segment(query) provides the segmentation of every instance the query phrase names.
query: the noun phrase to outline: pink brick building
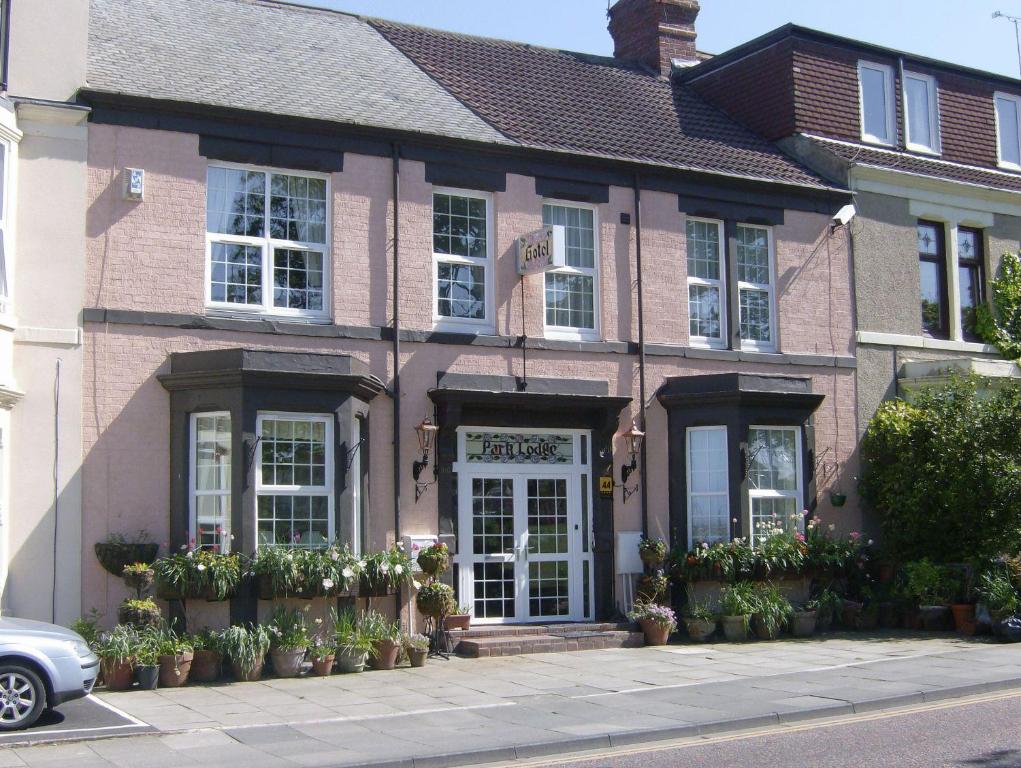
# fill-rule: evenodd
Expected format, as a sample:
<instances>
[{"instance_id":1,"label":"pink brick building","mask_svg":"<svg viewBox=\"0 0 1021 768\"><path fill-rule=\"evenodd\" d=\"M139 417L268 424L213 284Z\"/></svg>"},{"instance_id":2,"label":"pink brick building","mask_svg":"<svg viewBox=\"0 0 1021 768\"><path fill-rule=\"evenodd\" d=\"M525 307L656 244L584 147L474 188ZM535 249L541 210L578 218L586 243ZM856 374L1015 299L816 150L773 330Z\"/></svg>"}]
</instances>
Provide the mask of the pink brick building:
<instances>
[{"instance_id":1,"label":"pink brick building","mask_svg":"<svg viewBox=\"0 0 1021 768\"><path fill-rule=\"evenodd\" d=\"M861 524L854 489L856 435L854 330L847 234L831 217L849 198L656 71L629 64L250 0L117 3L93 3L89 87L82 95L90 105L84 383L83 549L111 533L147 529L168 547L217 541L248 553L266 544L307 546L338 539L358 549L379 548L401 536L441 537L455 551L455 587L478 621L588 620L612 616L622 604L616 537L644 530L678 545L753 534L756 522L776 516L796 526L806 508L850 531ZM564 265L543 273L518 275L518 237L548 227ZM124 590L86 552L82 576L83 602L113 614ZM269 66L237 39L239 30L277 43L327 41L327 48ZM440 428L424 469L415 428L427 419ZM634 466L623 435L634 422L646 433ZM253 616L258 607L253 594L232 600L231 617ZM124 193L130 168L145 174L141 198ZM126 35L145 53L127 62L115 52ZM833 490L848 494L846 506L831 505ZM206 38L232 41L212 51Z\"/></svg>"}]
</instances>

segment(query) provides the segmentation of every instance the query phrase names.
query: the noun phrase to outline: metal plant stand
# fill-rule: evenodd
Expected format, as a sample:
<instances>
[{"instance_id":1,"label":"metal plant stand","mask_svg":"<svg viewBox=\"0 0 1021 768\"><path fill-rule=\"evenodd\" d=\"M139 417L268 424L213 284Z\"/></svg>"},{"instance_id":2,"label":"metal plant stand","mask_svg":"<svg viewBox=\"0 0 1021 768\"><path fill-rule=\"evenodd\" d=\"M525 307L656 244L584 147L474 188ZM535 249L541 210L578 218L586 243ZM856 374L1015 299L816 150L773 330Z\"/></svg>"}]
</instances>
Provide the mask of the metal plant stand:
<instances>
[{"instance_id":1,"label":"metal plant stand","mask_svg":"<svg viewBox=\"0 0 1021 768\"><path fill-rule=\"evenodd\" d=\"M449 660L451 651L451 639L450 632L443 628L444 624L443 617L429 617L429 621L433 624L430 633L430 650L428 656L430 658L441 658L445 660Z\"/></svg>"}]
</instances>

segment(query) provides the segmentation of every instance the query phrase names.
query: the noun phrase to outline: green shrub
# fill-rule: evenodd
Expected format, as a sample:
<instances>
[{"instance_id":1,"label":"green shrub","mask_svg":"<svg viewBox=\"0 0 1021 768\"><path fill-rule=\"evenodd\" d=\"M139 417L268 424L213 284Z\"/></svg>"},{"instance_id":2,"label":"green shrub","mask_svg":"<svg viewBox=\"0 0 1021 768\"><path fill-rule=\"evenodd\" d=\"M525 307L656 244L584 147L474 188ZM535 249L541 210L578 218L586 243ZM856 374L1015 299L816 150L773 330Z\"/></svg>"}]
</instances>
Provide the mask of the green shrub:
<instances>
[{"instance_id":1,"label":"green shrub","mask_svg":"<svg viewBox=\"0 0 1021 768\"><path fill-rule=\"evenodd\" d=\"M945 386L920 391L911 404L901 400L883 403L870 423L862 443L862 495L881 516L886 543L899 560L917 560L927 557L938 562L963 562L1015 551L1021 538L1021 468L1021 385L1011 382L995 389L981 389L981 379L953 377Z\"/></svg>"},{"instance_id":2,"label":"green shrub","mask_svg":"<svg viewBox=\"0 0 1021 768\"><path fill-rule=\"evenodd\" d=\"M991 284L994 312L983 304L976 308L976 329L983 339L996 346L1004 357L1015 360L1021 358L1021 255L1007 252L1003 254L998 272Z\"/></svg>"}]
</instances>

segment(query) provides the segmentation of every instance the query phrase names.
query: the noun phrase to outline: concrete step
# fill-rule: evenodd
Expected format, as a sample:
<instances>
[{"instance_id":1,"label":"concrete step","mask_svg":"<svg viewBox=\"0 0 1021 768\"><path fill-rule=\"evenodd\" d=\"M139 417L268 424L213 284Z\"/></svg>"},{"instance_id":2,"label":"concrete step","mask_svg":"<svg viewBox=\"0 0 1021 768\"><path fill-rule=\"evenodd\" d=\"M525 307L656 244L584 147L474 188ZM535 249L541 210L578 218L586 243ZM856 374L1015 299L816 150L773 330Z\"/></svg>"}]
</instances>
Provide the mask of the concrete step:
<instances>
[{"instance_id":1,"label":"concrete step","mask_svg":"<svg viewBox=\"0 0 1021 768\"><path fill-rule=\"evenodd\" d=\"M630 630L630 624L605 622L601 623L532 624L492 625L476 625L467 630L451 630L452 636L458 639L469 639L485 637L491 637L526 636L548 634L563 634L579 632L596 632Z\"/></svg>"},{"instance_id":2,"label":"concrete step","mask_svg":"<svg viewBox=\"0 0 1021 768\"><path fill-rule=\"evenodd\" d=\"M644 633L617 629L590 631L563 628L562 633L509 634L469 637L455 637L455 652L459 655L472 658L506 656L536 653L567 652L571 651L629 647L639 647L644 645Z\"/></svg>"}]
</instances>

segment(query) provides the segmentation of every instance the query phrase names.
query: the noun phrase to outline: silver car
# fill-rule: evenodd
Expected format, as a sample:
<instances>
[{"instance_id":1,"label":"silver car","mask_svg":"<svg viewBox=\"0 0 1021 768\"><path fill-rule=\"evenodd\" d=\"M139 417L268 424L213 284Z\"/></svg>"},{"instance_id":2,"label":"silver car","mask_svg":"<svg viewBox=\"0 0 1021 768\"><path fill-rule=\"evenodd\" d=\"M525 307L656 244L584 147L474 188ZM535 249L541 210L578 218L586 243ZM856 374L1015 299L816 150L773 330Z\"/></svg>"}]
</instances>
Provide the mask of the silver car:
<instances>
[{"instance_id":1,"label":"silver car","mask_svg":"<svg viewBox=\"0 0 1021 768\"><path fill-rule=\"evenodd\" d=\"M86 696L91 692L99 671L99 660L81 636L69 629L52 624L18 618L0 617L0 732L32 726L46 708L53 708L64 702Z\"/></svg>"}]
</instances>

